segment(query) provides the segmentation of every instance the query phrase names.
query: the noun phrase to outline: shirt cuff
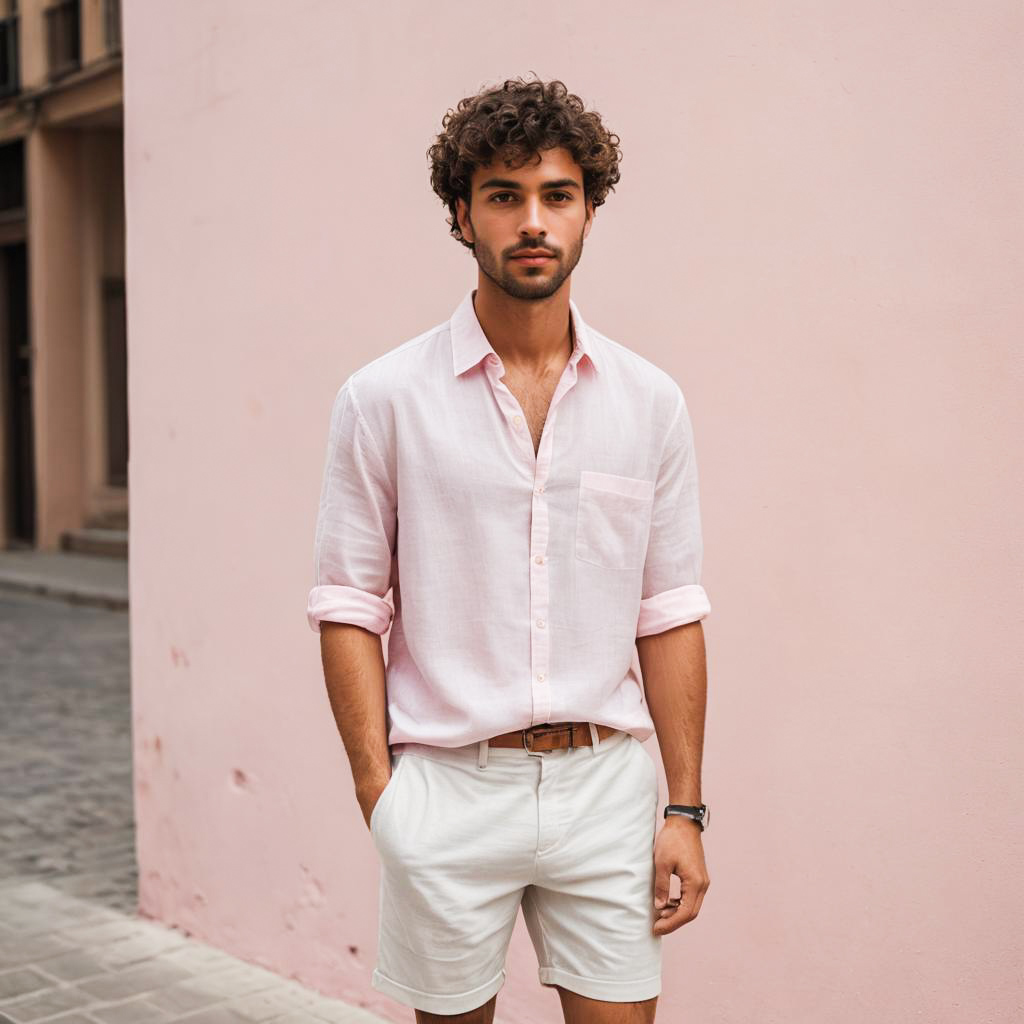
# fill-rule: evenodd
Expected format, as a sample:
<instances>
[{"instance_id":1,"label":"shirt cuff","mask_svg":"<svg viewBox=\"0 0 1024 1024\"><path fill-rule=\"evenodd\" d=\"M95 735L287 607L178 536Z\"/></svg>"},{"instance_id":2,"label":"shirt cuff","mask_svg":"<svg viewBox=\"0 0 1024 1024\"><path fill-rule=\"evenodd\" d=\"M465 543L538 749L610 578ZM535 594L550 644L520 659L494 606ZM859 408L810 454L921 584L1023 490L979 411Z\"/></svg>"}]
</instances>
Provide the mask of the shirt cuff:
<instances>
[{"instance_id":1,"label":"shirt cuff","mask_svg":"<svg viewBox=\"0 0 1024 1024\"><path fill-rule=\"evenodd\" d=\"M673 627L703 619L710 611L710 604L704 588L698 584L690 584L661 592L641 601L636 637L639 637L663 632Z\"/></svg>"},{"instance_id":2,"label":"shirt cuff","mask_svg":"<svg viewBox=\"0 0 1024 1024\"><path fill-rule=\"evenodd\" d=\"M320 633L320 621L325 620L353 624L382 635L389 628L394 611L390 604L376 595L353 587L337 585L316 586L310 592L307 610L307 616L310 627L314 632Z\"/></svg>"}]
</instances>

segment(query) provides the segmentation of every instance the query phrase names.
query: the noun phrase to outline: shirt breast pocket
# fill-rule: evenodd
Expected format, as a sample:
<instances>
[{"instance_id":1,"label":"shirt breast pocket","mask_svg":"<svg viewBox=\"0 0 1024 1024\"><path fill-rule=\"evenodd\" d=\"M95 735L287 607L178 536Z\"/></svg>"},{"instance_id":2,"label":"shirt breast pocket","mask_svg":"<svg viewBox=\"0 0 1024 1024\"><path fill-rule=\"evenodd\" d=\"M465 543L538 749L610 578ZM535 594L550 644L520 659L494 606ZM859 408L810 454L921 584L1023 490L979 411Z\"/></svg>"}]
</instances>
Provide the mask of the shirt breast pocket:
<instances>
[{"instance_id":1,"label":"shirt breast pocket","mask_svg":"<svg viewBox=\"0 0 1024 1024\"><path fill-rule=\"evenodd\" d=\"M578 559L604 568L625 570L642 568L644 564L653 508L654 482L649 480L583 469L580 478L576 525L575 555Z\"/></svg>"}]
</instances>

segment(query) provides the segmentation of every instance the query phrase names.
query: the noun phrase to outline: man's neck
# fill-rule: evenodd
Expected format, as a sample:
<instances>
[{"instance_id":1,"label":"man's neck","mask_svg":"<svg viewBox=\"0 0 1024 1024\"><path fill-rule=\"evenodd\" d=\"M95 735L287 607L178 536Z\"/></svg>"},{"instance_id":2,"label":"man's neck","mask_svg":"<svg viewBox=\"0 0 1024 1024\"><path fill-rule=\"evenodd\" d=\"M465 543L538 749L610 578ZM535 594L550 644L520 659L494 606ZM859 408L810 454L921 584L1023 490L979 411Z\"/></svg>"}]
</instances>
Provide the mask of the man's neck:
<instances>
[{"instance_id":1,"label":"man's neck","mask_svg":"<svg viewBox=\"0 0 1024 1024\"><path fill-rule=\"evenodd\" d=\"M568 279L555 294L544 300L525 300L513 298L482 276L473 297L476 315L487 338L508 369L529 375L538 376L563 367L573 347L569 303L569 284Z\"/></svg>"}]
</instances>

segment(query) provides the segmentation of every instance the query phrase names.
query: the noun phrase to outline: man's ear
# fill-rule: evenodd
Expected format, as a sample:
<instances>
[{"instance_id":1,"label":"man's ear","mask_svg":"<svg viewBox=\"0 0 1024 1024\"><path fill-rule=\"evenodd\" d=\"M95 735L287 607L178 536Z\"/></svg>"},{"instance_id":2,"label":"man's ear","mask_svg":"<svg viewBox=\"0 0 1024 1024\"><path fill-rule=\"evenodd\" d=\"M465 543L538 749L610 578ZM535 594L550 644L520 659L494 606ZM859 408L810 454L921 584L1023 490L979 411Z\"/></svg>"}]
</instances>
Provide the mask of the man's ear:
<instances>
[{"instance_id":1,"label":"man's ear","mask_svg":"<svg viewBox=\"0 0 1024 1024\"><path fill-rule=\"evenodd\" d=\"M463 198L456 198L456 211L457 223L464 238L471 243L475 242L469 215L469 207Z\"/></svg>"},{"instance_id":2,"label":"man's ear","mask_svg":"<svg viewBox=\"0 0 1024 1024\"><path fill-rule=\"evenodd\" d=\"M592 226L594 218L596 214L596 210L591 199L589 197L586 201L586 209L587 213L583 235L584 239L588 236Z\"/></svg>"}]
</instances>

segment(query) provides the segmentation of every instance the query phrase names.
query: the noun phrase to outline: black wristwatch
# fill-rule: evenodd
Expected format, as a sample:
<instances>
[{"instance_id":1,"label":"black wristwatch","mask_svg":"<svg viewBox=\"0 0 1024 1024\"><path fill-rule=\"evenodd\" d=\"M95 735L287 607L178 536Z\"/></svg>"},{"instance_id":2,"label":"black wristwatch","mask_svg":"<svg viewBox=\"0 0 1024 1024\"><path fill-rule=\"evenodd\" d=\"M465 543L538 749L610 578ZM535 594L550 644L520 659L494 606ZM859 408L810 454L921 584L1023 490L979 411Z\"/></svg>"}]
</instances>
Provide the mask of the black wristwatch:
<instances>
[{"instance_id":1,"label":"black wristwatch","mask_svg":"<svg viewBox=\"0 0 1024 1024\"><path fill-rule=\"evenodd\" d=\"M710 817L707 805L703 804L696 806L668 804L665 808L663 817L667 818L669 814L675 814L688 817L696 823L702 832L709 825Z\"/></svg>"}]
</instances>

